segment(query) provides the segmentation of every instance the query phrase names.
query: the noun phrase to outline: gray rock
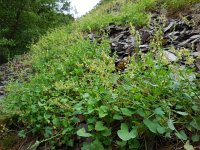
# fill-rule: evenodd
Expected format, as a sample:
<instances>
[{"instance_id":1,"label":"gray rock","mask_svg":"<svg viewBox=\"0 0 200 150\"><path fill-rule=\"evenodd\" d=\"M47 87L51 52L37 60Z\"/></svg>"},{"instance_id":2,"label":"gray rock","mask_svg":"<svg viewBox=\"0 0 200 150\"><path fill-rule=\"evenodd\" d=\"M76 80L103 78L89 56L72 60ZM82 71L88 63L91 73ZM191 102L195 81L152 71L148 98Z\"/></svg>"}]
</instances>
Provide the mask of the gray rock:
<instances>
[{"instance_id":1,"label":"gray rock","mask_svg":"<svg viewBox=\"0 0 200 150\"><path fill-rule=\"evenodd\" d=\"M198 72L200 72L200 58L197 58L196 61L195 65Z\"/></svg>"},{"instance_id":2,"label":"gray rock","mask_svg":"<svg viewBox=\"0 0 200 150\"><path fill-rule=\"evenodd\" d=\"M170 22L170 23L165 29L164 27L164 31L165 33L169 31L172 31L174 27L175 23L174 22Z\"/></svg>"},{"instance_id":3,"label":"gray rock","mask_svg":"<svg viewBox=\"0 0 200 150\"><path fill-rule=\"evenodd\" d=\"M200 51L192 53L193 56L196 57L200 57Z\"/></svg>"},{"instance_id":4,"label":"gray rock","mask_svg":"<svg viewBox=\"0 0 200 150\"><path fill-rule=\"evenodd\" d=\"M196 46L196 51L199 52L200 50L200 41Z\"/></svg>"},{"instance_id":5,"label":"gray rock","mask_svg":"<svg viewBox=\"0 0 200 150\"><path fill-rule=\"evenodd\" d=\"M171 62L177 61L178 59L175 54L172 53L168 51L165 51L163 52L165 57Z\"/></svg>"}]
</instances>

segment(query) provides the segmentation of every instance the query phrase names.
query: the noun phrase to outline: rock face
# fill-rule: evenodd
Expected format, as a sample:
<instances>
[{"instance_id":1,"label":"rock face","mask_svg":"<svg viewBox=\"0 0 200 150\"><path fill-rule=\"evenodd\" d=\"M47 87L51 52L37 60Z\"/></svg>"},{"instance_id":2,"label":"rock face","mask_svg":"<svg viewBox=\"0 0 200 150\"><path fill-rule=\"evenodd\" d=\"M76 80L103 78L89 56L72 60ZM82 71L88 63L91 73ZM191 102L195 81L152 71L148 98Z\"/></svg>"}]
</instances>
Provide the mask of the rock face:
<instances>
[{"instance_id":1,"label":"rock face","mask_svg":"<svg viewBox=\"0 0 200 150\"><path fill-rule=\"evenodd\" d=\"M176 55L171 51L172 47L178 51L182 49L187 49L191 51L190 57L196 58L195 65L191 65L194 67L196 64L196 71L200 73L199 64L199 59L196 59L199 55L200 49L200 31L198 31L193 23L194 16L186 16L184 21L181 19L174 19L162 20L158 19L159 15L153 15L152 20L149 27L146 27L138 30L141 38L141 45L139 45L139 50L145 53L152 49L150 47L150 42L154 37L159 25L159 27L162 27L163 37L162 42L162 46L164 49L164 56L171 62L177 61L178 59ZM110 24L106 29L107 34L108 33L111 43L110 42L111 52L110 56L113 56L115 54L119 56L115 63L117 69L124 70L125 66L128 62L128 57L133 55L135 51L136 45L135 37L131 33L131 29L128 27L118 26L114 24ZM181 61L181 65L186 65L185 60Z\"/></svg>"}]
</instances>

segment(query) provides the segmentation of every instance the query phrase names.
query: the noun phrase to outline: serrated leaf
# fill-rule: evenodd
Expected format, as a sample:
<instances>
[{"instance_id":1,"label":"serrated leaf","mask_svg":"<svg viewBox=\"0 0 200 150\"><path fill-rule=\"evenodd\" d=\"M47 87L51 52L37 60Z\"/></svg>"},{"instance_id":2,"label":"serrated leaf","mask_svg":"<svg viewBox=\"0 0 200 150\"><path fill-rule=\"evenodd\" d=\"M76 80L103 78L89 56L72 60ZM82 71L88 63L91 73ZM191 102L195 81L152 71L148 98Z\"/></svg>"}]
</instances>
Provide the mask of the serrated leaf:
<instances>
[{"instance_id":1,"label":"serrated leaf","mask_svg":"<svg viewBox=\"0 0 200 150\"><path fill-rule=\"evenodd\" d=\"M154 110L155 114L162 116L166 113L161 109L163 108L160 107L158 108L157 108Z\"/></svg>"},{"instance_id":2,"label":"serrated leaf","mask_svg":"<svg viewBox=\"0 0 200 150\"><path fill-rule=\"evenodd\" d=\"M114 120L123 120L123 117L121 115L117 114L116 113L113 117Z\"/></svg>"},{"instance_id":3,"label":"serrated leaf","mask_svg":"<svg viewBox=\"0 0 200 150\"><path fill-rule=\"evenodd\" d=\"M127 108L121 108L122 113L123 115L131 117L133 114L133 112Z\"/></svg>"},{"instance_id":4,"label":"serrated leaf","mask_svg":"<svg viewBox=\"0 0 200 150\"><path fill-rule=\"evenodd\" d=\"M144 123L148 128L151 132L156 133L157 133L157 129L155 128L157 128L155 123L152 121L148 119L146 119L143 121Z\"/></svg>"},{"instance_id":5,"label":"serrated leaf","mask_svg":"<svg viewBox=\"0 0 200 150\"><path fill-rule=\"evenodd\" d=\"M95 130L98 131L103 131L107 128L103 125L103 122L101 121L97 121L95 125Z\"/></svg>"},{"instance_id":6,"label":"serrated leaf","mask_svg":"<svg viewBox=\"0 0 200 150\"><path fill-rule=\"evenodd\" d=\"M137 129L135 128L132 129L130 133L127 125L128 124L123 123L121 124L121 128L120 131L119 129L117 133L120 139L124 140L122 141L127 141L131 139L136 137L138 133L137 134Z\"/></svg>"},{"instance_id":7,"label":"serrated leaf","mask_svg":"<svg viewBox=\"0 0 200 150\"><path fill-rule=\"evenodd\" d=\"M89 133L86 133L86 132L85 128L82 128L77 131L77 135L81 137L90 137L93 136Z\"/></svg>"},{"instance_id":8,"label":"serrated leaf","mask_svg":"<svg viewBox=\"0 0 200 150\"><path fill-rule=\"evenodd\" d=\"M194 150L194 148L190 143L188 140L184 146L185 150Z\"/></svg>"},{"instance_id":9,"label":"serrated leaf","mask_svg":"<svg viewBox=\"0 0 200 150\"><path fill-rule=\"evenodd\" d=\"M189 114L186 112L176 111L176 113L183 116L187 116Z\"/></svg>"},{"instance_id":10,"label":"serrated leaf","mask_svg":"<svg viewBox=\"0 0 200 150\"><path fill-rule=\"evenodd\" d=\"M175 127L172 119L169 119L167 123L169 128L172 130L175 130Z\"/></svg>"},{"instance_id":11,"label":"serrated leaf","mask_svg":"<svg viewBox=\"0 0 200 150\"><path fill-rule=\"evenodd\" d=\"M176 132L175 134L179 139L183 140L187 140L187 136L183 130L179 131L181 132Z\"/></svg>"},{"instance_id":12,"label":"serrated leaf","mask_svg":"<svg viewBox=\"0 0 200 150\"><path fill-rule=\"evenodd\" d=\"M83 143L83 148L82 146L81 150L104 150L104 148L101 142L97 140L96 140L91 143L85 143L87 142Z\"/></svg>"}]
</instances>

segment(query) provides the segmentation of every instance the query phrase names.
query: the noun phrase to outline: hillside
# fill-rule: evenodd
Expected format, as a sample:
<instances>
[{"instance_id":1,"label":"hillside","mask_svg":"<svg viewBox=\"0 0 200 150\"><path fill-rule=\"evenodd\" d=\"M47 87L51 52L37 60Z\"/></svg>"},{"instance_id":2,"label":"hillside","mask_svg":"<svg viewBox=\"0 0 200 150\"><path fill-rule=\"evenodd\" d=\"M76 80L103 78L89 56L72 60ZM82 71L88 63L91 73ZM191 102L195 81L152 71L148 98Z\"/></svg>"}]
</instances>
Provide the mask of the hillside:
<instances>
[{"instance_id":1,"label":"hillside","mask_svg":"<svg viewBox=\"0 0 200 150\"><path fill-rule=\"evenodd\" d=\"M5 117L0 118L0 127L3 136L0 135L0 144L9 149L9 145L2 144L10 138L10 132L18 132L17 142L13 143L12 139L10 143L14 145L14 149L61 149L83 150L124 149L145 149L149 150L180 149L192 150L200 148L200 89L199 85L200 61L200 8L200 0L142 0L138 1L132 0L104 0L92 11L72 24L58 28L42 37L37 44L31 45L31 51L12 65L14 75L13 82L6 81L1 87L4 95L3 100L0 96L1 107L0 114ZM5 72L1 76L8 80Z\"/></svg>"}]
</instances>

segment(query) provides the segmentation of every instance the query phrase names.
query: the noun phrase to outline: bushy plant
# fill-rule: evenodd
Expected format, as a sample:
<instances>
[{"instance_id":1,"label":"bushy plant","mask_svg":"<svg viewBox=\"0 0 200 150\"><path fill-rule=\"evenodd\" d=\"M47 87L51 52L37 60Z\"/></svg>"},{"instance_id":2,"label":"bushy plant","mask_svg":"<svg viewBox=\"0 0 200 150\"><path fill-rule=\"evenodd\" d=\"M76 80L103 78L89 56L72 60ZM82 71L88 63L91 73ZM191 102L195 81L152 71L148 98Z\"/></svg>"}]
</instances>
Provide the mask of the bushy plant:
<instances>
[{"instance_id":1,"label":"bushy plant","mask_svg":"<svg viewBox=\"0 0 200 150\"><path fill-rule=\"evenodd\" d=\"M109 57L109 41L105 40L100 44L92 43L88 40L84 40L81 35L75 34L67 36L60 31L45 38L34 48L35 55L33 57L36 61L33 65L36 73L31 77L29 82L17 83L10 85L9 89L9 94L6 101L9 102L9 107L12 106L12 110L16 110L19 114L20 122L26 125L26 129L20 132L20 136L25 136L25 133L40 133L44 139L42 142L46 141L50 141L55 144L59 142L68 146L74 146L76 138L91 139L93 144L83 144L83 149L91 149L96 145L103 147L111 147L115 145L126 148L140 148L139 141L143 135L152 134L167 137L176 136L184 141L194 139L187 132L198 132L200 127L199 120L199 106L197 102L199 94L194 71L188 69L184 70L178 69L178 65L168 65L160 59L154 59L153 53L140 54L140 60L132 58L126 72L122 74L115 71L114 60ZM67 43L68 47L58 46L67 39L73 40L73 44ZM63 34L62 39L54 40L59 34ZM43 54L37 52L38 48L43 50ZM35 59L37 56L39 60Z\"/></svg>"},{"instance_id":2,"label":"bushy plant","mask_svg":"<svg viewBox=\"0 0 200 150\"><path fill-rule=\"evenodd\" d=\"M138 51L136 57L128 58L130 62L125 73L115 71L114 58L109 57L110 47L107 35L103 35L101 43L97 42L92 42L88 39L84 38L83 32L87 30L99 29L112 21L114 17L110 19L102 17L98 20L91 19L95 14L90 16L86 16L73 26L64 27L56 30L41 39L37 44L32 46L32 50L29 57L29 64L32 68L33 72L28 81L18 82L10 84L7 88L8 92L4 105L9 109L19 116L19 120L26 127L18 134L23 137L30 133L40 135L40 137L34 146L38 146L40 143L47 142L51 143L52 149L56 146L63 145L74 147L78 144L82 146L82 149L111 149L114 147L124 149L141 149L146 137L157 136L168 138L178 138L184 142L188 140L194 142L199 141L200 119L199 98L200 94L195 72L191 69L181 69L177 63L171 64L164 59L163 52L161 44L162 34L157 32L154 39L152 39L151 48L148 54L143 54ZM150 6L154 6L154 1L149 1L143 0L130 6L137 7L140 15ZM122 11L127 12L127 16L136 15L128 12L130 7L125 4ZM116 18L123 18L125 13ZM73 31L74 26L78 28ZM146 4L146 9L142 8Z\"/></svg>"}]
</instances>

